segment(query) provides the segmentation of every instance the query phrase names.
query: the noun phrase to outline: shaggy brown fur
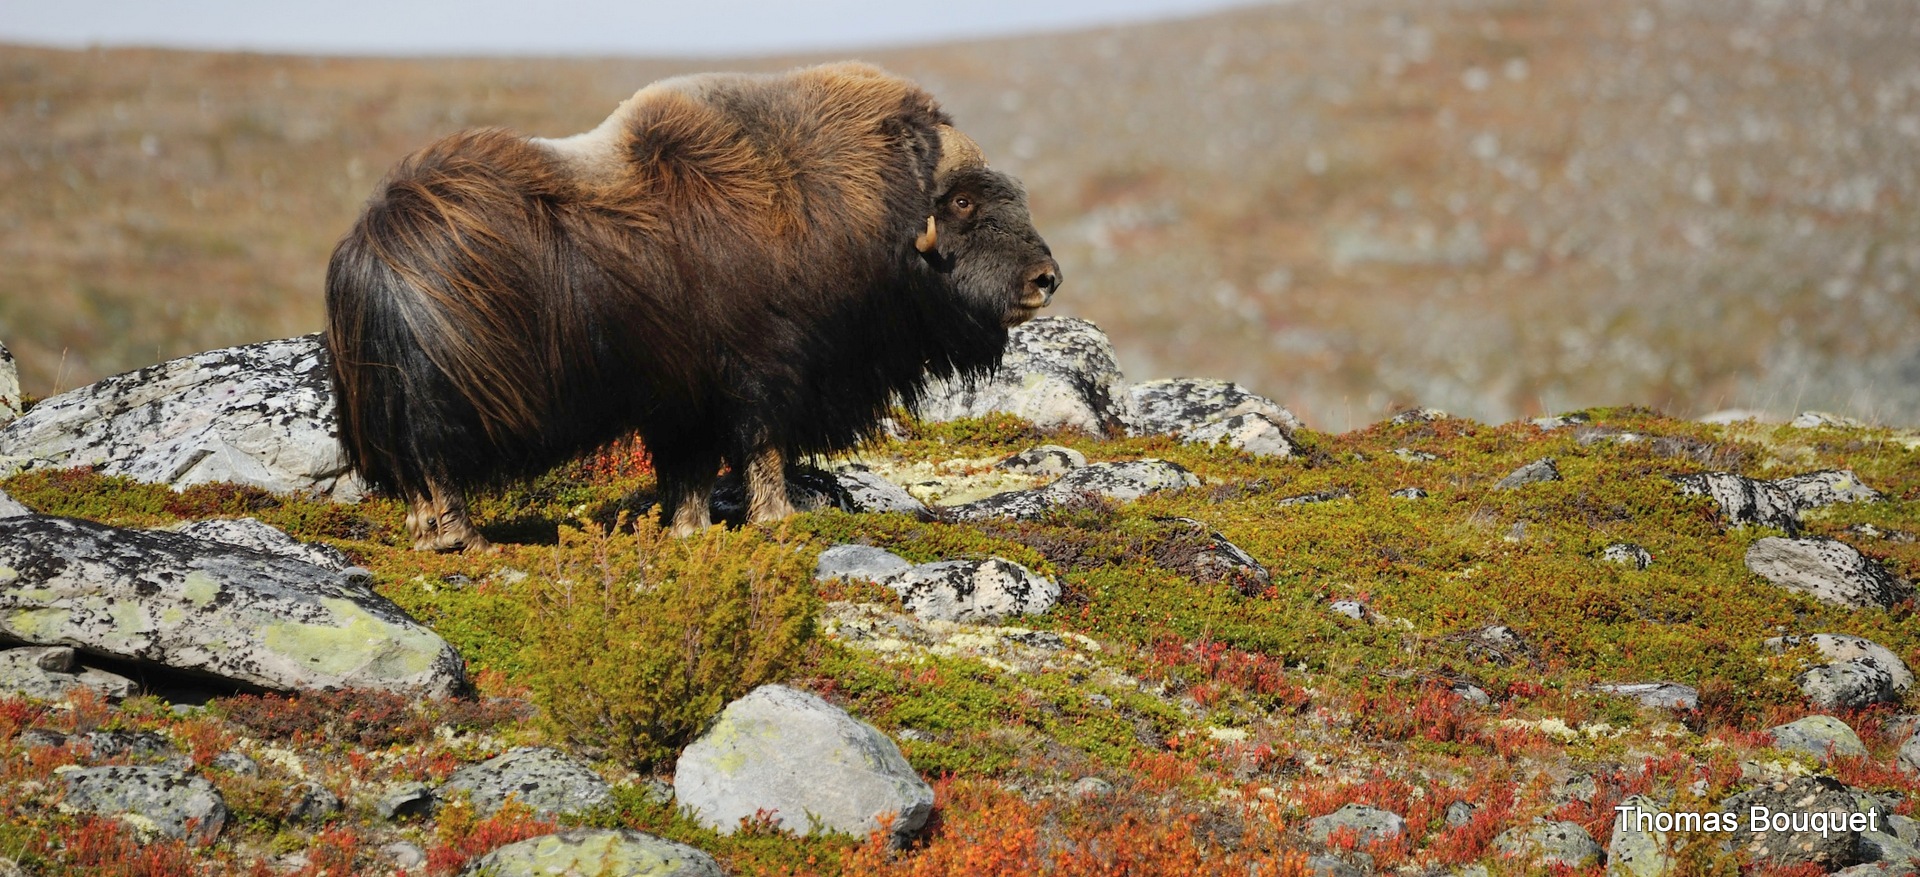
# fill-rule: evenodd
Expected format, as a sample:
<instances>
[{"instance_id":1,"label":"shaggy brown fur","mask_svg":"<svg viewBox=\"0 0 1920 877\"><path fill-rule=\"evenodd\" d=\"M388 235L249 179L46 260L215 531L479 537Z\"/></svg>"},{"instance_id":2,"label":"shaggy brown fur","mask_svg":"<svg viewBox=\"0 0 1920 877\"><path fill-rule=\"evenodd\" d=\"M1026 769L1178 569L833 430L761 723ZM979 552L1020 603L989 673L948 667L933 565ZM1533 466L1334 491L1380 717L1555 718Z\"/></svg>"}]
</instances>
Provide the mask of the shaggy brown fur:
<instances>
[{"instance_id":1,"label":"shaggy brown fur","mask_svg":"<svg viewBox=\"0 0 1920 877\"><path fill-rule=\"evenodd\" d=\"M671 79L644 88L592 132L552 141L492 129L461 133L433 144L396 166L333 256L328 276L328 334L342 438L356 466L372 483L410 498L416 548L483 547L466 516L463 492L486 482L530 474L637 428L657 463L667 522L682 533L708 525L707 497L721 463L748 470L754 521L790 514L781 473L793 456L841 450L870 435L889 404L915 401L929 377L978 374L996 365L1009 328L1046 303L1059 283L1059 268L1032 226L1018 182L993 170L922 89L870 66L840 63L774 76L723 74Z\"/></svg>"}]
</instances>

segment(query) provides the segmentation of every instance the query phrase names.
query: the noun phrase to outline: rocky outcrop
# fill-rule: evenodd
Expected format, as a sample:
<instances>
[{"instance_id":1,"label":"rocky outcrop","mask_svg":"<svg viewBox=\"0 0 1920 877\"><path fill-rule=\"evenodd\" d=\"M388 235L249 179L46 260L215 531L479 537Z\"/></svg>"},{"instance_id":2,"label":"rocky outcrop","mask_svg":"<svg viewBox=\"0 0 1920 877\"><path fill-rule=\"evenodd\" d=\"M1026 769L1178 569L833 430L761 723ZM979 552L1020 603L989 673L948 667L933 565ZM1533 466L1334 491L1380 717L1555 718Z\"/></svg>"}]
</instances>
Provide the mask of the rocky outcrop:
<instances>
[{"instance_id":1,"label":"rocky outcrop","mask_svg":"<svg viewBox=\"0 0 1920 877\"><path fill-rule=\"evenodd\" d=\"M933 790L917 776L891 739L816 696L783 686L765 685L727 706L709 728L680 755L674 781L675 798L702 824L725 834L736 832L743 821L763 815L782 827L802 834L817 829L863 836L880 829L885 816L896 839L909 838L925 824L934 803Z\"/></svg>"},{"instance_id":2,"label":"rocky outcrop","mask_svg":"<svg viewBox=\"0 0 1920 877\"><path fill-rule=\"evenodd\" d=\"M1038 575L1016 563L998 557L985 560L942 561L916 566L884 583L899 594L905 607L919 619L991 624L1012 615L1035 615L1044 613L1057 603L1061 593L1060 585L1052 579Z\"/></svg>"},{"instance_id":3,"label":"rocky outcrop","mask_svg":"<svg viewBox=\"0 0 1920 877\"><path fill-rule=\"evenodd\" d=\"M599 875L633 875L637 877L724 877L724 872L713 858L698 849L630 829L579 828L508 844L472 861L461 873L467 877L592 877Z\"/></svg>"},{"instance_id":4,"label":"rocky outcrop","mask_svg":"<svg viewBox=\"0 0 1920 877\"><path fill-rule=\"evenodd\" d=\"M0 457L24 458L30 466L95 467L99 472L182 488L209 482L234 482L282 493L313 493L341 500L357 500L364 488L348 471L347 458L335 431L325 352L317 334L207 352L123 374L41 401L33 410L0 430Z\"/></svg>"},{"instance_id":5,"label":"rocky outcrop","mask_svg":"<svg viewBox=\"0 0 1920 877\"><path fill-rule=\"evenodd\" d=\"M1199 479L1179 464L1155 459L1100 463L1073 470L1050 484L1030 490L1006 492L946 509L946 515L954 520L971 521L998 518L1021 520L1035 519L1054 509L1091 495L1121 502L1130 502L1152 493L1198 486Z\"/></svg>"},{"instance_id":6,"label":"rocky outcrop","mask_svg":"<svg viewBox=\"0 0 1920 877\"><path fill-rule=\"evenodd\" d=\"M1745 554L1745 564L1749 570L1782 588L1807 594L1824 602L1848 608L1890 607L1910 593L1911 586L1895 577L1879 564L1844 542L1823 538L1798 539L1767 537L1753 543Z\"/></svg>"},{"instance_id":7,"label":"rocky outcrop","mask_svg":"<svg viewBox=\"0 0 1920 877\"><path fill-rule=\"evenodd\" d=\"M1096 435L1122 432L1128 419L1124 382L1111 341L1093 323L1073 317L1042 317L1012 329L1001 367L992 377L973 382L947 381L930 386L917 407L922 420L937 422L980 417L996 412L1016 415L1043 429L1072 428Z\"/></svg>"},{"instance_id":8,"label":"rocky outcrop","mask_svg":"<svg viewBox=\"0 0 1920 877\"><path fill-rule=\"evenodd\" d=\"M1796 681L1811 702L1821 709L1857 709L1880 703L1898 703L1915 679L1903 661L1889 649L1860 637L1838 634L1816 634L1808 636L1771 637L1764 644L1776 653L1803 645L1815 648L1827 663L1811 667L1797 676Z\"/></svg>"},{"instance_id":9,"label":"rocky outcrop","mask_svg":"<svg viewBox=\"0 0 1920 877\"><path fill-rule=\"evenodd\" d=\"M60 806L63 810L120 818L141 834L153 834L205 844L219 835L229 814L220 792L206 779L186 774L176 768L143 766L105 766L58 769L55 776L66 786Z\"/></svg>"},{"instance_id":10,"label":"rocky outcrop","mask_svg":"<svg viewBox=\"0 0 1920 877\"><path fill-rule=\"evenodd\" d=\"M176 533L125 530L79 520L33 516L0 520L0 637L33 644L70 646L82 651L239 684L276 690L372 688L418 695L447 695L465 686L461 660L449 644L370 589L364 580L284 557L202 541Z\"/></svg>"},{"instance_id":11,"label":"rocky outcrop","mask_svg":"<svg viewBox=\"0 0 1920 877\"><path fill-rule=\"evenodd\" d=\"M1801 528L1800 514L1804 511L1840 502L1875 502L1881 500L1881 495L1860 481L1851 470L1824 470L1770 481L1757 480L1727 472L1711 472L1676 476L1674 480L1686 494L1710 496L1719 507L1724 521L1733 526L1752 524L1780 529L1796 536Z\"/></svg>"},{"instance_id":12,"label":"rocky outcrop","mask_svg":"<svg viewBox=\"0 0 1920 877\"><path fill-rule=\"evenodd\" d=\"M611 786L586 764L551 747L519 747L483 762L458 768L435 793L442 800L464 795L482 815L495 813L510 800L516 801L543 817L584 811L605 802L611 793Z\"/></svg>"}]
</instances>

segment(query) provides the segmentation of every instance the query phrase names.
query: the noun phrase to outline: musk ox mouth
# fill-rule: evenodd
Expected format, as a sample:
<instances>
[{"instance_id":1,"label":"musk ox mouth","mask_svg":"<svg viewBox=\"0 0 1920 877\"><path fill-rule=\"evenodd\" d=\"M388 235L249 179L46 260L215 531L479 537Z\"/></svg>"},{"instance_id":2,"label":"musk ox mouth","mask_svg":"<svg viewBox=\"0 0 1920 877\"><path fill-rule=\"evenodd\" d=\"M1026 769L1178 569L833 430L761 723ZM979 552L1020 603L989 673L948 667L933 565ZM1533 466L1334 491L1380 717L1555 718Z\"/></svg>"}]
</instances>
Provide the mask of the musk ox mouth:
<instances>
[{"instance_id":1,"label":"musk ox mouth","mask_svg":"<svg viewBox=\"0 0 1920 877\"><path fill-rule=\"evenodd\" d=\"M1037 315L1040 306L1023 306L1014 306L1003 319L1003 328L1012 328L1029 321Z\"/></svg>"}]
</instances>

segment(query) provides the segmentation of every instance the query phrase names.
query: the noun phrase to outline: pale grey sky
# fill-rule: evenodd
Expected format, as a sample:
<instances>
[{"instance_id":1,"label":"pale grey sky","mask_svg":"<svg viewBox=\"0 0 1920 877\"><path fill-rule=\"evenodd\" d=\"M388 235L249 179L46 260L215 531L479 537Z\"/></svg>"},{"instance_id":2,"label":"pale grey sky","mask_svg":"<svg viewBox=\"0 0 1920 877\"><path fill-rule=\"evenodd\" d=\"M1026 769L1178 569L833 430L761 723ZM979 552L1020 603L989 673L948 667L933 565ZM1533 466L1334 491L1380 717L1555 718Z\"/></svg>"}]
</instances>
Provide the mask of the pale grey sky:
<instances>
[{"instance_id":1,"label":"pale grey sky","mask_svg":"<svg viewBox=\"0 0 1920 877\"><path fill-rule=\"evenodd\" d=\"M1259 0L819 0L804 3L763 0L520 0L329 0L325 3L251 0L0 0L0 41L69 47L134 45L225 50L343 54L591 54L663 56L735 55L884 46L982 36L1020 34L1196 14Z\"/></svg>"}]
</instances>

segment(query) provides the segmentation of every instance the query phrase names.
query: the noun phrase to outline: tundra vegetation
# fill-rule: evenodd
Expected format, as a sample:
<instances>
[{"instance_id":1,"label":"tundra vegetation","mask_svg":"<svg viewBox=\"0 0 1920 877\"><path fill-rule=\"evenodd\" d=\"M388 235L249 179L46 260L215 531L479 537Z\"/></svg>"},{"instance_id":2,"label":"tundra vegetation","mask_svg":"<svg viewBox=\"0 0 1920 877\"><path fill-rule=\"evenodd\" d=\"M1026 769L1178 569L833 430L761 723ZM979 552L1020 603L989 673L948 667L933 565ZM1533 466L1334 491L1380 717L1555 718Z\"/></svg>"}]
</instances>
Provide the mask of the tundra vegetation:
<instances>
[{"instance_id":1,"label":"tundra vegetation","mask_svg":"<svg viewBox=\"0 0 1920 877\"><path fill-rule=\"evenodd\" d=\"M1495 874L1600 873L1499 857L1493 837L1540 817L1577 823L1606 847L1619 802L1644 794L1673 810L1706 810L1759 777L1821 770L1912 815L1920 780L1896 767L1911 701L1829 712L1857 729L1868 751L1828 763L1776 748L1764 729L1814 713L1795 683L1812 650L1769 651L1762 641L1781 634L1846 633L1881 643L1911 665L1920 659L1920 629L1911 604L1849 610L1768 584L1742 563L1749 545L1780 530L1729 527L1712 499L1684 494L1669 476L1711 470L1764 478L1848 468L1885 498L1806 511L1804 534L1845 540L1908 582L1920 576L1920 441L1890 429L1698 424L1640 409L1603 409L1556 429L1453 419L1382 424L1342 434L1297 431L1298 455L1269 459L1169 440L1044 433L1013 417L918 424L864 451L871 460L991 460L1049 441L1100 461L1159 456L1190 468L1204 484L1123 504L1088 500L1025 522L952 523L828 510L675 540L634 521L658 489L641 450L620 445L472 501L498 554L413 553L398 499L339 506L218 485L173 490L79 471L37 471L0 480L0 488L35 511L139 527L243 513L342 551L373 572L377 589L458 646L476 683L476 698L416 700L358 692L224 696L188 709L145 695L113 705L83 694L60 703L0 697L0 854L39 874L394 874L387 846L405 840L426 854L405 873L447 875L501 844L571 825L636 828L706 850L739 875L1201 874L1263 862L1262 874L1307 874L1307 856L1331 854L1415 874L1479 862ZM722 703L769 679L817 693L889 734L938 795L930 826L902 850L874 838L789 833L761 823L717 835L649 794L649 782ZM838 542L872 543L915 562L999 555L1059 580L1064 596L1051 612L981 629L968 646L898 642L886 650L832 633L834 607L897 600L884 586L811 582L817 553ZM232 812L213 843L139 839L127 825L54 808L61 766L139 761L88 750L87 731L148 732L201 767ZM589 812L552 818L512 805L488 815L457 801L428 816L379 819L368 796L377 781L442 782L456 768L525 744L552 744L592 760L614 792ZM1265 589L1194 576L1192 534L1172 517L1202 519L1269 568ZM1400 813L1405 833L1370 841L1347 829L1310 841L1304 824L1355 802ZM1696 709L1658 709L1592 691L1595 684L1673 680L1699 689ZM1742 864L1717 834L1675 836L1679 873L1736 875ZM285 789L301 780L334 790L347 808L317 826L298 819ZM1561 479L1496 490L1510 472L1552 456ZM1644 569L1602 557L1612 543L1640 545L1653 560ZM233 749L253 755L258 772L227 771L214 758Z\"/></svg>"}]
</instances>

